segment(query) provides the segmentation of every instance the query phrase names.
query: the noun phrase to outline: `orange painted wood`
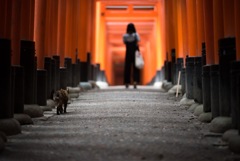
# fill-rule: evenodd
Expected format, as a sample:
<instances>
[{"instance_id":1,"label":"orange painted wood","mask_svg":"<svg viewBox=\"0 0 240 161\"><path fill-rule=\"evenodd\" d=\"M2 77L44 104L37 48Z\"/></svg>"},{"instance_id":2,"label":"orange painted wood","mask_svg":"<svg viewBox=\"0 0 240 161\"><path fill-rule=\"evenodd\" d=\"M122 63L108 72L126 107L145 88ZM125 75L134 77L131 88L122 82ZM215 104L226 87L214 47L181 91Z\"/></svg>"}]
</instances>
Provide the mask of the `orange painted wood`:
<instances>
[{"instance_id":1,"label":"orange painted wood","mask_svg":"<svg viewBox=\"0 0 240 161\"><path fill-rule=\"evenodd\" d=\"M177 1L177 25L178 23L177 27L178 41L177 47L178 45L177 50L177 57L182 57L184 56L183 45L183 34L184 36L183 29L183 18L182 11L183 9L182 4L183 6L182 0L178 0L180 1Z\"/></svg>"},{"instance_id":2,"label":"orange painted wood","mask_svg":"<svg viewBox=\"0 0 240 161\"><path fill-rule=\"evenodd\" d=\"M78 33L78 44L79 54L80 52L79 58L84 61L86 61L87 57L87 52L91 52L92 50L93 49L89 49L89 41L93 40L92 39L91 31L93 33L92 24L89 20L93 20L92 8L93 2L92 0L80 0L79 11L79 15L80 15L78 19L79 28ZM92 56L94 57L93 54Z\"/></svg>"},{"instance_id":3,"label":"orange painted wood","mask_svg":"<svg viewBox=\"0 0 240 161\"><path fill-rule=\"evenodd\" d=\"M58 29L57 31L58 25L58 5L59 1L57 0L51 0L50 3L50 26L49 24L50 33L52 34L48 35L50 40L48 45L49 50L49 54L52 55L58 55L57 50L57 36L58 32L57 34Z\"/></svg>"},{"instance_id":4,"label":"orange painted wood","mask_svg":"<svg viewBox=\"0 0 240 161\"><path fill-rule=\"evenodd\" d=\"M16 0L12 1L12 11L11 28L11 36L12 54L12 64L15 65L19 65L20 63L20 33L21 31L19 25L20 27L21 21L21 0Z\"/></svg>"},{"instance_id":5,"label":"orange painted wood","mask_svg":"<svg viewBox=\"0 0 240 161\"><path fill-rule=\"evenodd\" d=\"M209 64L213 64L214 62L214 42L213 25L213 1L205 0L204 1L204 6L203 4L204 10L204 16L205 32L206 48L206 63Z\"/></svg>"},{"instance_id":6,"label":"orange painted wood","mask_svg":"<svg viewBox=\"0 0 240 161\"><path fill-rule=\"evenodd\" d=\"M235 36L235 26L234 9L234 0L223 0L223 10L224 26L224 36L227 37L231 37Z\"/></svg>"},{"instance_id":7,"label":"orange painted wood","mask_svg":"<svg viewBox=\"0 0 240 161\"><path fill-rule=\"evenodd\" d=\"M95 56L93 54L94 49L93 48L94 40L93 42L94 38L93 40L94 30L94 26L95 18L93 17L95 17L94 13L95 15L94 8L95 8L94 4L94 0L88 0L88 4L87 9L88 13L87 26L88 30L87 28L87 42L86 51L89 52L91 51L92 55L92 61L95 62Z\"/></svg>"},{"instance_id":8,"label":"orange painted wood","mask_svg":"<svg viewBox=\"0 0 240 161\"><path fill-rule=\"evenodd\" d=\"M45 10L47 6L47 0L36 0L35 3L35 14L34 31L34 38L36 50L36 54L38 59L38 63L37 64L39 69L43 69L44 67L44 57L47 56L44 49L45 47L44 41L45 39L45 34L46 16L46 10Z\"/></svg>"},{"instance_id":9,"label":"orange painted wood","mask_svg":"<svg viewBox=\"0 0 240 161\"><path fill-rule=\"evenodd\" d=\"M1 19L0 24L0 38L6 38L10 39L11 37L11 26L12 10L12 1L8 0L0 0L0 21Z\"/></svg>"},{"instance_id":10,"label":"orange painted wood","mask_svg":"<svg viewBox=\"0 0 240 161\"><path fill-rule=\"evenodd\" d=\"M186 0L182 0L182 14L183 20L182 18L183 30L183 57L185 58L186 56L189 52L188 41L188 26L187 15L187 11Z\"/></svg>"},{"instance_id":11,"label":"orange painted wood","mask_svg":"<svg viewBox=\"0 0 240 161\"><path fill-rule=\"evenodd\" d=\"M218 43L219 39L224 38L224 32L223 15L223 0L213 0L213 13L214 17L213 15L214 20L213 18L214 34L214 64L218 64L219 62L219 52L218 54L219 47Z\"/></svg>"},{"instance_id":12,"label":"orange painted wood","mask_svg":"<svg viewBox=\"0 0 240 161\"><path fill-rule=\"evenodd\" d=\"M65 51L64 55L66 55L63 57L69 57L70 59L71 55L71 44L73 43L72 38L73 34L72 31L73 17L72 19L73 15L73 5L74 5L73 1L71 1L67 0L66 5L67 9L66 7L66 22L65 37Z\"/></svg>"},{"instance_id":13,"label":"orange painted wood","mask_svg":"<svg viewBox=\"0 0 240 161\"><path fill-rule=\"evenodd\" d=\"M178 42L178 26L179 28L177 13L177 0L173 0L172 6L173 10L172 9L173 21L173 28L172 26L173 30L173 35L174 39L173 37L174 42L172 44L171 50L174 49L175 49L176 54L175 56L177 59L178 55L178 47L179 49Z\"/></svg>"},{"instance_id":14,"label":"orange painted wood","mask_svg":"<svg viewBox=\"0 0 240 161\"><path fill-rule=\"evenodd\" d=\"M235 9L235 27L236 31L235 29L236 37L236 42L237 46L236 44L237 56L237 60L240 60L240 2L239 0L235 0L235 5L234 3Z\"/></svg>"},{"instance_id":15,"label":"orange painted wood","mask_svg":"<svg viewBox=\"0 0 240 161\"><path fill-rule=\"evenodd\" d=\"M76 61L76 51L78 48L78 37L79 37L78 33L79 25L78 27L79 22L78 19L80 14L79 13L79 9L80 1L78 0L73 0L74 5L73 6L73 15L72 20L73 18L72 31L72 39L71 50L71 54L72 62L75 63Z\"/></svg>"},{"instance_id":16,"label":"orange painted wood","mask_svg":"<svg viewBox=\"0 0 240 161\"><path fill-rule=\"evenodd\" d=\"M110 2L102 1L97 3L99 8L101 8L101 11L95 10L100 13L96 17L96 24L97 28L95 32L96 34L95 40L96 44L94 57L96 61L101 64L101 69L105 70L107 74L107 78L111 85L114 81L114 70L113 58L115 61L115 55L124 55L125 49L124 45L122 41L122 34L124 34L126 30L126 27L129 22L133 22L137 28L141 38L141 49L146 57L146 62L149 66L143 71L142 76L143 74L142 82L146 82L150 80L155 74L156 70L160 68L158 64L163 65L163 55L166 56L165 35L165 18L164 7L165 1L161 0L161 5L156 5L160 1L152 3L157 6L153 12L143 12L134 10L133 7L134 3L131 2L130 5L127 1L115 3L115 1L108 1ZM128 9L126 11L122 11L118 12L104 9L106 5L127 5ZM151 33L147 27L153 22L153 28L151 28ZM112 29L112 23L119 23L119 26L115 25ZM176 40L173 32L172 36L174 40ZM174 46L175 42L171 42L172 46ZM176 30L173 26L171 30ZM143 3L141 2L147 3L144 1L137 1ZM159 8L164 9L159 12L157 12L161 10ZM116 36L113 39L112 35ZM112 46L115 43L116 47ZM118 53L114 54L115 50ZM116 50L117 47L120 50ZM161 32L160 29L160 25L161 27ZM162 43L159 45L157 44ZM148 43L148 45L145 44Z\"/></svg>"},{"instance_id":17,"label":"orange painted wood","mask_svg":"<svg viewBox=\"0 0 240 161\"><path fill-rule=\"evenodd\" d=\"M22 0L21 3L21 39L29 40L33 40L34 30L34 15L35 1L33 0Z\"/></svg>"},{"instance_id":18,"label":"orange painted wood","mask_svg":"<svg viewBox=\"0 0 240 161\"><path fill-rule=\"evenodd\" d=\"M176 11L177 9L177 23L176 27L177 29L177 37L178 41L177 48L177 58L185 58L188 53L189 53L188 44L188 30L187 13L186 4L186 0L177 0L176 2L177 6Z\"/></svg>"},{"instance_id":19,"label":"orange painted wood","mask_svg":"<svg viewBox=\"0 0 240 161\"><path fill-rule=\"evenodd\" d=\"M187 16L188 32L188 38L189 56L196 56L197 50L197 27L196 23L197 25L196 16L196 0L186 0L187 12Z\"/></svg>"},{"instance_id":20,"label":"orange painted wood","mask_svg":"<svg viewBox=\"0 0 240 161\"><path fill-rule=\"evenodd\" d=\"M165 35L165 23L164 18L165 20L164 9L165 11L164 5L165 1L163 0L159 0L159 3L157 4L159 12L158 13L158 17L156 22L157 24L156 28L157 38L156 44L157 50L156 59L157 57L157 69L162 69L160 68L164 65L164 61L166 58L166 52Z\"/></svg>"},{"instance_id":21,"label":"orange painted wood","mask_svg":"<svg viewBox=\"0 0 240 161\"><path fill-rule=\"evenodd\" d=\"M175 16L173 14L173 0L168 0L170 1L165 1L165 8L166 20L165 18L166 24L166 42L167 50L166 48L167 56L167 60L170 61L171 61L171 51L174 47L175 49L175 32L174 27L176 20L175 21Z\"/></svg>"},{"instance_id":22,"label":"orange painted wood","mask_svg":"<svg viewBox=\"0 0 240 161\"><path fill-rule=\"evenodd\" d=\"M79 17L81 16L78 12L79 7L78 0L73 0L71 1L67 1L67 11L65 36L65 46L66 44L65 51L65 57L67 57L72 58L72 62L75 62L75 54L77 46L77 38L79 37L78 32L78 25L77 27L78 22L77 18L79 15ZM85 24L81 25L84 26L85 26Z\"/></svg>"},{"instance_id":23,"label":"orange painted wood","mask_svg":"<svg viewBox=\"0 0 240 161\"><path fill-rule=\"evenodd\" d=\"M62 67L64 66L64 62L65 46L66 46L65 41L66 25L66 1L68 0L59 0L58 13L58 25L57 34L58 32L57 39L57 52L60 56L60 66Z\"/></svg>"},{"instance_id":24,"label":"orange painted wood","mask_svg":"<svg viewBox=\"0 0 240 161\"><path fill-rule=\"evenodd\" d=\"M202 54L202 43L205 42L205 36L204 32L205 34L204 21L204 15L203 4L203 0L196 0L196 8L197 14L196 18L197 20L197 27L196 25L197 29L197 51L196 55L199 56L203 55Z\"/></svg>"}]
</instances>

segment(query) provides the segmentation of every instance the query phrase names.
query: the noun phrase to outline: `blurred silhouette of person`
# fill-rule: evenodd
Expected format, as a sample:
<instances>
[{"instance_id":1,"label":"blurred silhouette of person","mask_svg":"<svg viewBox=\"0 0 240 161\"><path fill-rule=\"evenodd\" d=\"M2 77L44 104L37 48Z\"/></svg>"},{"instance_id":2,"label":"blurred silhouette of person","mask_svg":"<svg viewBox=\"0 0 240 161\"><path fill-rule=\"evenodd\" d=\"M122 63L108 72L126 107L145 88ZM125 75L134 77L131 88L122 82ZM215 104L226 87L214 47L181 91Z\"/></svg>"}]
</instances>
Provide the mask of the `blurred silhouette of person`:
<instances>
[{"instance_id":1,"label":"blurred silhouette of person","mask_svg":"<svg viewBox=\"0 0 240 161\"><path fill-rule=\"evenodd\" d=\"M140 41L140 37L138 33L136 31L135 27L133 23L129 23L127 26L127 28L126 32L123 36L123 41L126 46L125 64L124 69L124 83L126 87L127 88L128 88L130 83L131 83L131 76L133 79L134 87L136 90L137 86L137 85L140 81L140 71L139 69L135 67L135 51L138 50L139 50L138 43Z\"/></svg>"}]
</instances>

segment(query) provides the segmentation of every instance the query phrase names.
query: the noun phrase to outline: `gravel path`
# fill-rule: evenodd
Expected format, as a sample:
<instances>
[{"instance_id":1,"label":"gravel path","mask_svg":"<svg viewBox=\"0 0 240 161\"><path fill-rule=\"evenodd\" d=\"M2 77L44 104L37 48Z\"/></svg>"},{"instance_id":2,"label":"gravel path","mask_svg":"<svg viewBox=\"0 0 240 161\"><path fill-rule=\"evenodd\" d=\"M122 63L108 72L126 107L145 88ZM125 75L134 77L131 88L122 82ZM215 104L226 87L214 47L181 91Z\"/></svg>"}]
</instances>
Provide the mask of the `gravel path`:
<instances>
[{"instance_id":1,"label":"gravel path","mask_svg":"<svg viewBox=\"0 0 240 161\"><path fill-rule=\"evenodd\" d=\"M220 138L213 135L208 132L208 124L201 123L190 113L185 108L180 106L176 98L151 87L140 87L136 90L132 89L125 89L123 87L114 87L102 90L94 90L81 93L79 98L68 105L68 113L61 115L55 115L55 111L45 113L46 117L34 119L34 125L22 126L22 134L14 136L8 137L8 142L5 149L0 155L0 161L139 161L143 160L156 161L239 161L240 158L229 151L226 146L221 146Z\"/></svg>"}]
</instances>

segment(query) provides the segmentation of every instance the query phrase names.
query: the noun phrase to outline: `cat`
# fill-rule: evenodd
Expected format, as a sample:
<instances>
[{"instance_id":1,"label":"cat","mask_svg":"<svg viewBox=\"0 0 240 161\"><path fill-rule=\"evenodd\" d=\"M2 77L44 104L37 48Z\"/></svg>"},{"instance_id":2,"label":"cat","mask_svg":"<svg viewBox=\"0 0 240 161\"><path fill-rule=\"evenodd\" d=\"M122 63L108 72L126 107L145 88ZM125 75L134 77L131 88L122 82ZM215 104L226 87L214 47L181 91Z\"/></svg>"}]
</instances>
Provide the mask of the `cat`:
<instances>
[{"instance_id":1,"label":"cat","mask_svg":"<svg viewBox=\"0 0 240 161\"><path fill-rule=\"evenodd\" d=\"M67 113L66 108L67 110L68 98L68 90L61 89L59 91L58 89L55 93L54 92L53 99L55 102L57 107L56 111L57 115L65 113ZM64 105L64 110L63 108Z\"/></svg>"}]
</instances>

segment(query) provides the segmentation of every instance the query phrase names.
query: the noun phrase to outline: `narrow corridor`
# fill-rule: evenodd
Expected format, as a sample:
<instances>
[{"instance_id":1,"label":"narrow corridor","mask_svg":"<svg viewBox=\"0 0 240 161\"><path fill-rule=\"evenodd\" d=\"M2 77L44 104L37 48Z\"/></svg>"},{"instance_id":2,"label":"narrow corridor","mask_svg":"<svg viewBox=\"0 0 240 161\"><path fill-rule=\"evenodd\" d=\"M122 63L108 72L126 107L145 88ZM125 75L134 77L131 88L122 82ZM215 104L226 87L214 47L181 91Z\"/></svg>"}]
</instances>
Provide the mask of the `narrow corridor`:
<instances>
[{"instance_id":1,"label":"narrow corridor","mask_svg":"<svg viewBox=\"0 0 240 161\"><path fill-rule=\"evenodd\" d=\"M70 104L67 110L68 114L56 115L55 110L44 113L44 117L34 119L34 125L28 125L22 126L22 133L18 135L8 137L8 142L5 149L0 156L0 161L101 161L137 161L141 160L184 161L228 161L240 159L239 156L233 155L224 144L221 144L220 136L209 133L209 125L199 122L196 117L182 106L179 105L179 100L175 97L166 93L162 93L150 86L140 86L135 90L131 88L126 90L122 85L99 90L92 90L81 93L79 97Z\"/></svg>"}]
</instances>

